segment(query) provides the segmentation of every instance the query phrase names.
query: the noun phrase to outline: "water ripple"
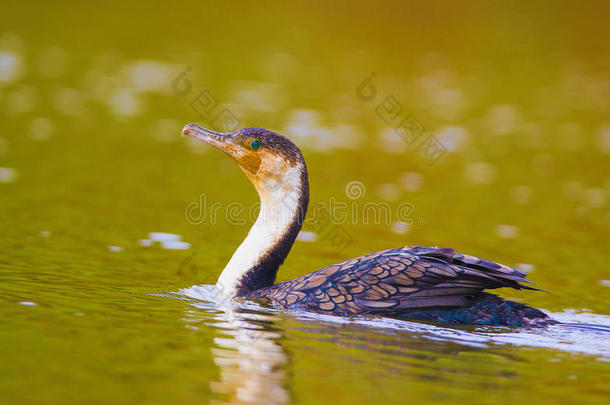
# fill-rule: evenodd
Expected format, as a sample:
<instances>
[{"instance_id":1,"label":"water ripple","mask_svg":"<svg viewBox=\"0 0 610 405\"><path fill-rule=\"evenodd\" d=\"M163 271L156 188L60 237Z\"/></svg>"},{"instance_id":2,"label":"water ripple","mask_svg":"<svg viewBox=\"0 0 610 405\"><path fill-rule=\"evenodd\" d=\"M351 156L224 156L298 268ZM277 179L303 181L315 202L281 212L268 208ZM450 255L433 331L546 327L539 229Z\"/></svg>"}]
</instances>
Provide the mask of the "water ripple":
<instances>
[{"instance_id":1,"label":"water ripple","mask_svg":"<svg viewBox=\"0 0 610 405\"><path fill-rule=\"evenodd\" d=\"M297 319L308 322L320 322L337 325L357 325L379 331L399 331L417 335L424 339L439 341L447 341L471 347L489 347L508 344L516 346L545 348L574 353L579 353L596 356L601 356L600 360L610 360L610 316L579 312L575 310L567 310L557 313L545 312L561 323L542 328L490 327L448 327L384 317L364 316L349 318L304 312L288 312ZM228 306L270 314L280 312L249 301L237 303L224 300L218 301L214 285L201 285L182 290L176 295L197 300L192 302L193 307L208 310L219 310Z\"/></svg>"}]
</instances>

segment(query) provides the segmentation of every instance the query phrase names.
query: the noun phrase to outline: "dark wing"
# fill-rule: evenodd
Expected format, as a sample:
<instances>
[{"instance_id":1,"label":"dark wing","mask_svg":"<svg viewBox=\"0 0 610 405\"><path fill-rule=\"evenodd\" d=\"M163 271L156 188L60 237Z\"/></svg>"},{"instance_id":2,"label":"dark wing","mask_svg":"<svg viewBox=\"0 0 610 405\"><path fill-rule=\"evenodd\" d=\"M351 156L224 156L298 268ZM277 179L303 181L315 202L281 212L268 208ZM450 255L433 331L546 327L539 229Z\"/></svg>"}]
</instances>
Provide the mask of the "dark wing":
<instances>
[{"instance_id":1,"label":"dark wing","mask_svg":"<svg viewBox=\"0 0 610 405\"><path fill-rule=\"evenodd\" d=\"M520 283L527 282L525 273L513 268L471 256L458 254L452 249L445 249L422 247L406 247L382 251L345 261L299 278L254 292L253 296L265 296L286 307L342 314L398 314L413 310L432 308L469 307L476 297L482 290L504 287L537 290Z\"/></svg>"}]
</instances>

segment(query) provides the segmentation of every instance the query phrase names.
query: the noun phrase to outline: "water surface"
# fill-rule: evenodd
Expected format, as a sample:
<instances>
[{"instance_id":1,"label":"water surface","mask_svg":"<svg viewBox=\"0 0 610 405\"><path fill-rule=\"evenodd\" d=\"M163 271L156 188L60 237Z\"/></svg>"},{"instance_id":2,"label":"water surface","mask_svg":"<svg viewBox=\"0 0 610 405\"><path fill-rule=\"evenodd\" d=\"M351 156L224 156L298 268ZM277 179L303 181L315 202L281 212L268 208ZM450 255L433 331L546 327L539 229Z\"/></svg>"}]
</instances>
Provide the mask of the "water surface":
<instances>
[{"instance_id":1,"label":"water surface","mask_svg":"<svg viewBox=\"0 0 610 405\"><path fill-rule=\"evenodd\" d=\"M610 392L608 328L610 279L607 243L609 239L610 61L605 4L560 2L550 5L395 4L321 8L307 5L206 4L183 1L157 5L135 4L76 5L65 2L2 5L0 31L0 402L11 403L393 403L516 403L606 403ZM302 149L309 167L312 205L345 203L345 208L308 223L279 274L281 282L354 256L403 245L436 245L523 268L544 292L499 291L500 295L541 308L562 322L599 325L598 329L558 325L544 330L456 327L374 318L349 319L289 313L248 303L217 302L208 290L251 225L257 197L240 170L221 153L179 137L180 128L190 121L219 130L231 125L268 127L291 137ZM421 145L430 138L441 143L445 152L433 160ZM362 207L383 203L391 214L376 219ZM395 132L409 116L419 124L417 134Z\"/></svg>"}]
</instances>

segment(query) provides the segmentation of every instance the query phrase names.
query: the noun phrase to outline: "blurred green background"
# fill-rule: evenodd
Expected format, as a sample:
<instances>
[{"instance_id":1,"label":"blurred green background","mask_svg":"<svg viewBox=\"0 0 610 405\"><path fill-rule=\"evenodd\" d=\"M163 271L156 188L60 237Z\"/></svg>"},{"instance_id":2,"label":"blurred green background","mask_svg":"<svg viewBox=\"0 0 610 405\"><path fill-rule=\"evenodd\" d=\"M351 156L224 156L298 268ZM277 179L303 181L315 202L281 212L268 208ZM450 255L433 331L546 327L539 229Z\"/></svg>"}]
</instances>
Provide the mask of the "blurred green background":
<instances>
[{"instance_id":1,"label":"blurred green background","mask_svg":"<svg viewBox=\"0 0 610 405\"><path fill-rule=\"evenodd\" d=\"M280 272L280 282L353 256L402 245L436 245L522 267L546 294L503 291L499 294L551 311L577 310L610 315L608 262L610 166L610 55L607 2L386 2L382 4L306 2L108 2L96 4L61 2L4 2L0 17L0 403L100 403L249 402L229 379L218 351L223 333L213 312L194 308L188 302L149 294L174 291L196 284L213 284L252 221L237 226L223 216L194 223L185 220L185 208L205 195L207 204L241 202L250 207L258 198L239 169L222 154L178 136L183 125L190 122L224 130L216 115L227 110L244 126L263 126L292 138L302 149L309 168L312 203L335 200L351 203L344 190L348 181L361 181L366 191L357 204L384 201L394 207L406 201L416 206L409 219L376 224L353 220L341 226L352 241L342 250L328 240L298 241ZM608 363L593 356L507 346L480 348L423 340L414 335L338 326L323 327L279 314L265 324L284 354L274 367L281 375L265 376L257 387L278 379L281 395L267 397L266 403L452 402L505 403L517 401L603 403L608 398ZM390 95L425 128L421 140L433 134L446 151L433 165L416 145L407 145L377 113L377 107ZM158 244L147 246L150 232L170 232L191 245ZM358 85L372 76L377 97L368 102L358 96ZM194 100L205 89L219 104L206 115ZM193 316L201 325L189 328Z\"/></svg>"}]
</instances>

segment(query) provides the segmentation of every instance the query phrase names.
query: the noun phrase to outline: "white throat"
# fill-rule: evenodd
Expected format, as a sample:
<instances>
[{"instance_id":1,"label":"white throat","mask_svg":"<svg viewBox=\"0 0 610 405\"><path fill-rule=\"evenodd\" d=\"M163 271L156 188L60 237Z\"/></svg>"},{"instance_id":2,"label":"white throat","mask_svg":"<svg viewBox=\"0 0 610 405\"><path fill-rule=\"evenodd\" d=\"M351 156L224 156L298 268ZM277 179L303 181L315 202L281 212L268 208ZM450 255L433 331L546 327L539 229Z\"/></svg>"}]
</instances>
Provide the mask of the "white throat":
<instances>
[{"instance_id":1,"label":"white throat","mask_svg":"<svg viewBox=\"0 0 610 405\"><path fill-rule=\"evenodd\" d=\"M299 211L307 209L301 206L303 199L303 181L307 181L302 172L306 171L304 164L299 162L293 167L279 160L272 163L271 167L265 168L266 174L265 181L257 182L255 177L251 177L260 198L260 211L257 219L251 228L247 236L235 252L221 274L217 282L217 287L223 295L231 297L238 295L240 287L244 282L246 277L255 277L261 263L283 261L283 257L277 257L279 251L287 253L294 240L288 236L294 228L296 220L300 223L299 217L303 218L306 213ZM275 268L272 275L275 277Z\"/></svg>"}]
</instances>

